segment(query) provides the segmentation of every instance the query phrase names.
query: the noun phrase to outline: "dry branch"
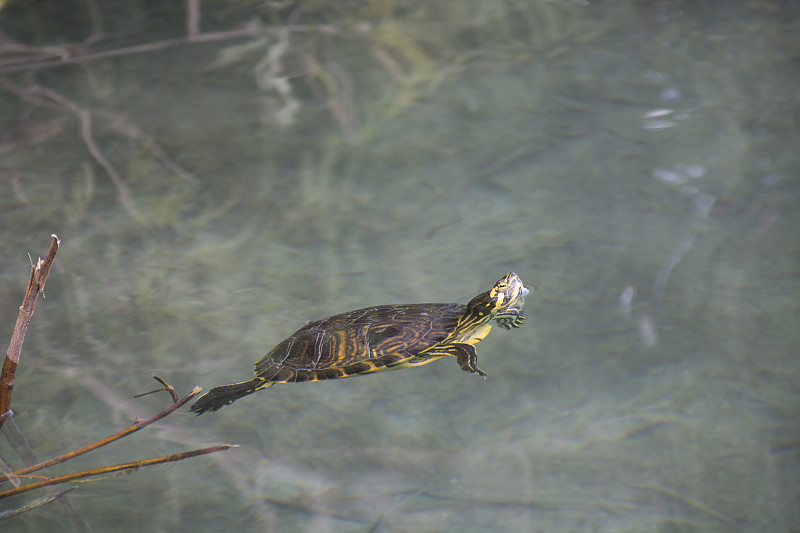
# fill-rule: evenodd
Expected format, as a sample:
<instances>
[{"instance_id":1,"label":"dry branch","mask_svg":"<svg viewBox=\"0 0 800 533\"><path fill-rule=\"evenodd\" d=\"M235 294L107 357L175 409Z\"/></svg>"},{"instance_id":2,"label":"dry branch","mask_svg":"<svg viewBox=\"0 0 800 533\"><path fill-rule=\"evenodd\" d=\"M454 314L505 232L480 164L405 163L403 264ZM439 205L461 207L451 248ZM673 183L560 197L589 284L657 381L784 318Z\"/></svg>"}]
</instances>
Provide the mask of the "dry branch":
<instances>
[{"instance_id":1,"label":"dry branch","mask_svg":"<svg viewBox=\"0 0 800 533\"><path fill-rule=\"evenodd\" d=\"M67 453L7 474L0 474L0 483L12 478L22 476L54 465L84 454L111 443L135 432L165 417L185 404L193 398L201 391L201 387L195 387L189 394L174 403L154 416L146 420L136 422L130 426L116 433L97 441ZM159 382L164 383L161 379L156 378Z\"/></svg>"},{"instance_id":2,"label":"dry branch","mask_svg":"<svg viewBox=\"0 0 800 533\"><path fill-rule=\"evenodd\" d=\"M181 460L197 456L226 450L237 446L229 444L222 444L216 446L175 454L114 465L96 468L88 470L64 475L32 483L4 491L0 493L0 499L44 487L88 477L123 471L134 471L144 466L148 466Z\"/></svg>"},{"instance_id":3,"label":"dry branch","mask_svg":"<svg viewBox=\"0 0 800 533\"><path fill-rule=\"evenodd\" d=\"M128 427L105 438L67 453L13 472L0 473L0 483L11 481L14 487L0 493L1 498L60 483L117 472L129 473L141 467L170 462L229 449L234 445L226 444L159 457L101 467L42 480L24 485L18 483L19 479L28 474L68 460L91 451L129 435L165 417L187 403L201 391L200 387L196 387L184 397L179 400L173 387L160 378L154 377L172 397L173 402L170 406L148 419L136 422ZM34 312L39 293L43 291L47 278L60 244L58 237L53 235L53 240L49 251L45 259L39 259L32 268L27 289L7 352L0 377L0 427L11 413L10 409L11 393L14 386L16 369L18 365L27 329ZM0 514L0 519L8 519L61 497L64 492L34 500L21 508Z\"/></svg>"},{"instance_id":4,"label":"dry branch","mask_svg":"<svg viewBox=\"0 0 800 533\"><path fill-rule=\"evenodd\" d=\"M0 375L0 428L10 414L11 396L15 381L15 372L20 359L22 348L29 323L33 315L39 293L43 291L49 272L60 244L58 237L54 233L50 248L44 260L40 258L35 265L32 265L31 273L25 296L22 303Z\"/></svg>"}]
</instances>

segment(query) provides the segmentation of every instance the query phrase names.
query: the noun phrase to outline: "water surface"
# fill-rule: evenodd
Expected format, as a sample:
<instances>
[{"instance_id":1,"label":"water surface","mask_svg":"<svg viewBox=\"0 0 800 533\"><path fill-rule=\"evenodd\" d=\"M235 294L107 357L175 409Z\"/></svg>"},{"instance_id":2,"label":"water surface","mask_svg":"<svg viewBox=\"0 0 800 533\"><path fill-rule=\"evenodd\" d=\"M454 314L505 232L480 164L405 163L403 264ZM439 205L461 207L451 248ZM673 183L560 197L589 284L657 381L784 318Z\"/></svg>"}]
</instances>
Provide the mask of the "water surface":
<instances>
[{"instance_id":1,"label":"water surface","mask_svg":"<svg viewBox=\"0 0 800 533\"><path fill-rule=\"evenodd\" d=\"M511 270L537 291L526 302L527 325L510 333L497 328L478 347L485 381L461 371L452 359L419 368L324 383L276 386L201 418L182 410L155 426L60 468L59 472L171 453L225 441L242 447L85 486L69 494L70 505L97 531L603 531L790 532L800 523L798 316L798 72L800 13L791 2L534 2L426 2L254 7L223 2L203 2L202 30L227 32L258 22L265 32L47 68L32 62L2 63L0 154L0 321L9 337L33 257L45 254L51 232L61 236L62 248L29 331L13 397L16 425L42 459L101 437L165 407L167 395L130 399L154 387L154 373L182 392L248 378L252 363L307 321L371 304L467 301ZM119 0L100 7L104 34L86 50L98 52L183 37L184 11ZM32 46L67 46L92 33L86 7L12 3L0 15L5 37ZM4 524L4 531L71 531L61 509L52 505ZM11 466L21 464L4 440L0 453ZM2 502L20 506L30 495Z\"/></svg>"}]
</instances>

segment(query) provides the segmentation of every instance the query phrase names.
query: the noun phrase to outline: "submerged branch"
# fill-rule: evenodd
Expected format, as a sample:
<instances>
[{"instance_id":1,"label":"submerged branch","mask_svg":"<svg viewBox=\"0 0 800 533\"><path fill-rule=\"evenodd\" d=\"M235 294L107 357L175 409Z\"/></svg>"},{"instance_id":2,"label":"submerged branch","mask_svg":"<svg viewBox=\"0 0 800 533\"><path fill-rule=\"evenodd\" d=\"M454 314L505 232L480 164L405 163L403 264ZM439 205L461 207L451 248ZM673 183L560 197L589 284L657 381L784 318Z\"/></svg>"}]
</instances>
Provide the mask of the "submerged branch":
<instances>
[{"instance_id":1,"label":"submerged branch","mask_svg":"<svg viewBox=\"0 0 800 533\"><path fill-rule=\"evenodd\" d=\"M3 510L0 514L0 521L7 520L52 502L60 498L69 492L75 489L77 487L71 487L61 491L46 495L35 499L18 508Z\"/></svg>"},{"instance_id":2,"label":"submerged branch","mask_svg":"<svg viewBox=\"0 0 800 533\"><path fill-rule=\"evenodd\" d=\"M335 26L322 24L323 25L293 25L277 27L260 27L253 25L244 28L217 32L203 32L190 35L186 37L79 55L73 55L68 48L60 47L26 47L33 55L26 58L15 58L8 60L0 61L0 73L37 70L68 65L77 65L97 60L136 54L152 52L189 44L215 42L242 38L255 37L265 34L277 34L284 31L293 32L317 32L330 34L339 32L340 28ZM9 46L0 46L0 53L7 48Z\"/></svg>"}]
</instances>

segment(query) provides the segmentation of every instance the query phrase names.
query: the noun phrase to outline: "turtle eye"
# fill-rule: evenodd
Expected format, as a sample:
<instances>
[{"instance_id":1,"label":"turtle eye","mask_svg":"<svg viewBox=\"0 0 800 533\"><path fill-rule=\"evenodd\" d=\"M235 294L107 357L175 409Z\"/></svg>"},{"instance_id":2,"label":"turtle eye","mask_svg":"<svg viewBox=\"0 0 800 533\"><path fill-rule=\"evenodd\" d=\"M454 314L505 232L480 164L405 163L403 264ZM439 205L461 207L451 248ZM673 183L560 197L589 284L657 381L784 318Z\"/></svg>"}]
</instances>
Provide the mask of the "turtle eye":
<instances>
[{"instance_id":1,"label":"turtle eye","mask_svg":"<svg viewBox=\"0 0 800 533\"><path fill-rule=\"evenodd\" d=\"M507 290L507 283L503 281L499 282L498 281L497 287L498 291L503 291Z\"/></svg>"}]
</instances>

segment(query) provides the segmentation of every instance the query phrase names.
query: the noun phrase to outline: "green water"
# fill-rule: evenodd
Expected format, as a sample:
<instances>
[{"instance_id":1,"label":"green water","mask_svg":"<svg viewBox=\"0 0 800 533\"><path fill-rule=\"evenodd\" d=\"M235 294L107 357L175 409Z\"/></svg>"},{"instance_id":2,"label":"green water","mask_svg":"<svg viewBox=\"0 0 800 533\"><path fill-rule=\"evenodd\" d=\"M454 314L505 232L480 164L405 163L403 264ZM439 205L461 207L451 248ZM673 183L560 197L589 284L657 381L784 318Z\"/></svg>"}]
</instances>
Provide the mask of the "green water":
<instances>
[{"instance_id":1,"label":"green water","mask_svg":"<svg viewBox=\"0 0 800 533\"><path fill-rule=\"evenodd\" d=\"M307 321L365 306L412 302L466 302L512 270L536 293L526 299L527 324L511 333L497 328L477 346L486 381L461 371L455 361L331 382L276 386L199 418L185 409L126 439L52 470L56 474L229 442L241 447L79 487L67 496L73 511L96 531L457 532L793 532L800 522L800 425L798 180L800 11L794 3L775 0L694 2L428 1L290 4L204 1L202 31L224 33L255 22L291 31L173 46L54 68L0 45L0 338L9 338L28 277L29 258L46 254L51 232L61 236L62 247L26 339L12 400L16 424L35 454L43 459L98 439L168 405L167 394L131 398L156 387L154 373L181 393L249 378L252 363ZM75 55L181 38L185 30L183 6L118 0L101 4L103 38L78 48L92 31L85 3L16 2L0 11L4 38L32 46L66 46ZM52 504L0 525L2 531L75 531L61 507ZM1 437L0 457L14 469L24 463ZM0 509L16 507L43 492L0 500Z\"/></svg>"}]
</instances>

